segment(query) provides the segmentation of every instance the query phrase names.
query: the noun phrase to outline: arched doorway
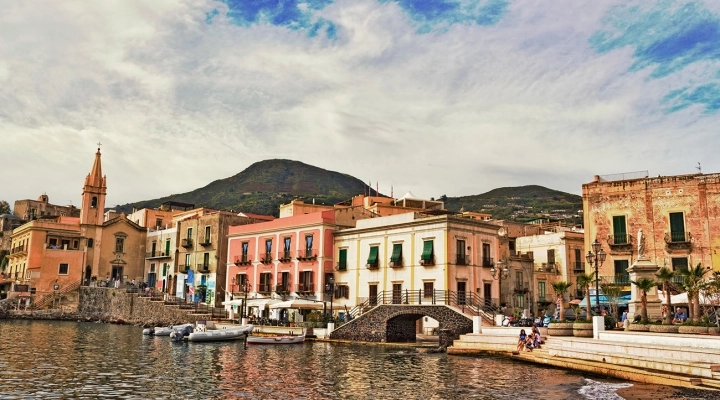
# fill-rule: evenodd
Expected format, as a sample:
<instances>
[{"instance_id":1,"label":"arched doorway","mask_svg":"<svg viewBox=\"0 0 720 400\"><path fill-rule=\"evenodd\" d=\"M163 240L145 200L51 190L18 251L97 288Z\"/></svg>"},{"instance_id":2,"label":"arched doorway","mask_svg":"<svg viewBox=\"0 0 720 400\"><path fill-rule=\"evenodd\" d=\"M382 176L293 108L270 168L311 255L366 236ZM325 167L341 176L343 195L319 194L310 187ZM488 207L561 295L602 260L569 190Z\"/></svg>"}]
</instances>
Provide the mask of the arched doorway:
<instances>
[{"instance_id":1,"label":"arched doorway","mask_svg":"<svg viewBox=\"0 0 720 400\"><path fill-rule=\"evenodd\" d=\"M85 269L84 281L84 285L87 286L89 286L90 285L92 270L91 266L87 265Z\"/></svg>"}]
</instances>

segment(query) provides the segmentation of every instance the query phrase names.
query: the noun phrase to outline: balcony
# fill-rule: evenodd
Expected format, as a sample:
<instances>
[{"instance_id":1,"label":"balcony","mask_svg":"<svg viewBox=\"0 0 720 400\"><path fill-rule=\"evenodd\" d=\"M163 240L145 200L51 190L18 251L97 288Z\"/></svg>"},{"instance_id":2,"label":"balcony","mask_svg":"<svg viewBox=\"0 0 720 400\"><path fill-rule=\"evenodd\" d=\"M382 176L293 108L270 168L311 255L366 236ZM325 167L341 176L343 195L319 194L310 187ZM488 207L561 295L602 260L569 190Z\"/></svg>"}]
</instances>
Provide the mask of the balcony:
<instances>
[{"instance_id":1,"label":"balcony","mask_svg":"<svg viewBox=\"0 0 720 400\"><path fill-rule=\"evenodd\" d=\"M204 263L198 263L197 266L197 270L201 272L209 272L209 265Z\"/></svg>"},{"instance_id":2,"label":"balcony","mask_svg":"<svg viewBox=\"0 0 720 400\"><path fill-rule=\"evenodd\" d=\"M169 258L172 256L169 254L167 254L163 251L157 251L153 252L150 252L146 253L146 259L156 259Z\"/></svg>"},{"instance_id":3,"label":"balcony","mask_svg":"<svg viewBox=\"0 0 720 400\"><path fill-rule=\"evenodd\" d=\"M210 238L200 238L200 245L204 247L208 247L212 245Z\"/></svg>"},{"instance_id":4,"label":"balcony","mask_svg":"<svg viewBox=\"0 0 720 400\"><path fill-rule=\"evenodd\" d=\"M585 262L581 262L577 261L573 263L573 271L576 273L584 273L585 271Z\"/></svg>"},{"instance_id":5,"label":"balcony","mask_svg":"<svg viewBox=\"0 0 720 400\"><path fill-rule=\"evenodd\" d=\"M252 261L252 255L244 255L240 256L235 256L234 263L237 266L244 266L251 265Z\"/></svg>"},{"instance_id":6,"label":"balcony","mask_svg":"<svg viewBox=\"0 0 720 400\"><path fill-rule=\"evenodd\" d=\"M27 247L24 245L20 245L22 246L18 246L11 249L10 254L15 255L15 254L20 255L26 255L27 253Z\"/></svg>"},{"instance_id":7,"label":"balcony","mask_svg":"<svg viewBox=\"0 0 720 400\"><path fill-rule=\"evenodd\" d=\"M273 261L271 253L265 253L264 257L263 255L260 261L263 264L272 264Z\"/></svg>"},{"instance_id":8,"label":"balcony","mask_svg":"<svg viewBox=\"0 0 720 400\"><path fill-rule=\"evenodd\" d=\"M617 274L612 276L600 276L600 281L605 284L609 284L626 286L630 286L630 279L628 274Z\"/></svg>"},{"instance_id":9,"label":"balcony","mask_svg":"<svg viewBox=\"0 0 720 400\"><path fill-rule=\"evenodd\" d=\"M548 262L550 263L543 263L541 264L541 268L542 272L555 272L556 270L557 264L553 262Z\"/></svg>"},{"instance_id":10,"label":"balcony","mask_svg":"<svg viewBox=\"0 0 720 400\"><path fill-rule=\"evenodd\" d=\"M608 235L607 243L610 248L611 252L632 251L632 236L629 234L621 234L617 235Z\"/></svg>"},{"instance_id":11,"label":"balcony","mask_svg":"<svg viewBox=\"0 0 720 400\"><path fill-rule=\"evenodd\" d=\"M258 285L258 293L263 294L270 294L272 290L272 285L268 284L262 284Z\"/></svg>"},{"instance_id":12,"label":"balcony","mask_svg":"<svg viewBox=\"0 0 720 400\"><path fill-rule=\"evenodd\" d=\"M517 282L516 282L513 289L515 293L525 293L529 292L529 283Z\"/></svg>"},{"instance_id":13,"label":"balcony","mask_svg":"<svg viewBox=\"0 0 720 400\"><path fill-rule=\"evenodd\" d=\"M433 256L429 257L431 258L425 259L421 259L418 263L422 266L431 266L435 265L435 257Z\"/></svg>"},{"instance_id":14,"label":"balcony","mask_svg":"<svg viewBox=\"0 0 720 400\"><path fill-rule=\"evenodd\" d=\"M371 270L375 270L379 269L379 264L377 261L373 263L370 263L366 264L367 269Z\"/></svg>"},{"instance_id":15,"label":"balcony","mask_svg":"<svg viewBox=\"0 0 720 400\"><path fill-rule=\"evenodd\" d=\"M338 271L346 271L347 269L347 263L339 263L335 266L335 270Z\"/></svg>"},{"instance_id":16,"label":"balcony","mask_svg":"<svg viewBox=\"0 0 720 400\"><path fill-rule=\"evenodd\" d=\"M402 257L399 257L397 260L389 262L389 266L392 268L399 268L403 267Z\"/></svg>"},{"instance_id":17,"label":"balcony","mask_svg":"<svg viewBox=\"0 0 720 400\"><path fill-rule=\"evenodd\" d=\"M179 270L179 273L187 273L190 269L191 271L191 265L180 265L178 266Z\"/></svg>"},{"instance_id":18,"label":"balcony","mask_svg":"<svg viewBox=\"0 0 720 400\"><path fill-rule=\"evenodd\" d=\"M314 251L314 249L305 249L304 251L298 250L297 253L297 259L300 261L313 261L317 259L317 255Z\"/></svg>"},{"instance_id":19,"label":"balcony","mask_svg":"<svg viewBox=\"0 0 720 400\"><path fill-rule=\"evenodd\" d=\"M189 248L193 246L193 240L190 238L186 238L181 240L181 246L185 248Z\"/></svg>"},{"instance_id":20,"label":"balcony","mask_svg":"<svg viewBox=\"0 0 720 400\"><path fill-rule=\"evenodd\" d=\"M481 266L484 267L492 267L496 264L494 264L494 259L489 257L483 257L481 260Z\"/></svg>"},{"instance_id":21,"label":"balcony","mask_svg":"<svg viewBox=\"0 0 720 400\"><path fill-rule=\"evenodd\" d=\"M693 239L690 232L665 232L664 239L668 250L688 250L692 247L692 243Z\"/></svg>"},{"instance_id":22,"label":"balcony","mask_svg":"<svg viewBox=\"0 0 720 400\"><path fill-rule=\"evenodd\" d=\"M470 265L470 257L467 255L461 254L457 254L456 257L456 265Z\"/></svg>"},{"instance_id":23,"label":"balcony","mask_svg":"<svg viewBox=\"0 0 720 400\"><path fill-rule=\"evenodd\" d=\"M300 294L310 294L314 293L315 289L315 285L312 283L301 283L297 285L297 287L296 292Z\"/></svg>"},{"instance_id":24,"label":"balcony","mask_svg":"<svg viewBox=\"0 0 720 400\"><path fill-rule=\"evenodd\" d=\"M287 263L291 261L292 259L291 251L287 250L289 251L283 251L279 254L279 258L278 258L281 263Z\"/></svg>"},{"instance_id":25,"label":"balcony","mask_svg":"<svg viewBox=\"0 0 720 400\"><path fill-rule=\"evenodd\" d=\"M279 294L280 295L286 295L290 293L291 291L291 287L293 287L289 284L284 284L286 285L277 285L275 288L275 293Z\"/></svg>"}]
</instances>

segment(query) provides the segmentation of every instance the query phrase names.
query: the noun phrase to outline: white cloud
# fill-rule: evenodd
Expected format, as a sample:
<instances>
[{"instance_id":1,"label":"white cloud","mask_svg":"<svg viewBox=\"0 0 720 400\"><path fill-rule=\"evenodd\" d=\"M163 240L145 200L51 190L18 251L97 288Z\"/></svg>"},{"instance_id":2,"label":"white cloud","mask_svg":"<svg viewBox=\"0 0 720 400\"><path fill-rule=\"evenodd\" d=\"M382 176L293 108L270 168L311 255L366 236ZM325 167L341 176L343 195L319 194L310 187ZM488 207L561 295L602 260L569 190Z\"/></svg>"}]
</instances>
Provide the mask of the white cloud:
<instances>
[{"instance_id":1,"label":"white cloud","mask_svg":"<svg viewBox=\"0 0 720 400\"><path fill-rule=\"evenodd\" d=\"M711 134L719 117L693 108L667 115L661 101L680 77L649 78L651 71L628 72L634 57L631 47L600 54L593 50L588 39L601 28L610 6L565 1L513 3L498 24L490 26L456 24L441 32L417 33L417 27L397 3L372 0L340 0L315 14L337 26L337 39L263 23L246 27L233 25L221 3L184 1L61 2L4 2L0 22L0 126L5 164L0 179L5 200L33 198L46 191L56 203L78 202L83 176L89 172L96 142L103 141L103 165L109 184L108 206L188 191L239 172L255 161L271 158L288 158L353 175L364 181L380 182L382 192L411 190L421 196L478 194L496 187L535 184L577 193L593 175L647 169L652 174L689 174L700 160L706 173L720 169L710 150L719 140ZM205 15L215 8L221 11L208 25Z\"/></svg>"}]
</instances>

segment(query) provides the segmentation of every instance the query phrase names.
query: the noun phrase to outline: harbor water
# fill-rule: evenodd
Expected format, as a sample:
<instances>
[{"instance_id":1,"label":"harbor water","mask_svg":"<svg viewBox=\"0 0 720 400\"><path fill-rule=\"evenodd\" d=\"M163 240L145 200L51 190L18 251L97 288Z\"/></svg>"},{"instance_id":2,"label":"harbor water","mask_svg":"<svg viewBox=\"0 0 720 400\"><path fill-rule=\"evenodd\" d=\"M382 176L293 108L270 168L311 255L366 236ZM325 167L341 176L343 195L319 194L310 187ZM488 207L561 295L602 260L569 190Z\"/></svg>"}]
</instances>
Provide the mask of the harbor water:
<instances>
[{"instance_id":1,"label":"harbor water","mask_svg":"<svg viewBox=\"0 0 720 400\"><path fill-rule=\"evenodd\" d=\"M90 323L0 320L0 399L62 399L67 398L150 399L489 399L629 399L672 398L680 399L711 398L699 391L638 384L584 375L577 372L525 363L506 358L449 356L445 354L420 354L411 349L386 346L338 344L311 340L301 345L244 347L241 341L213 343L173 343L166 337L143 337L140 327Z\"/></svg>"}]
</instances>

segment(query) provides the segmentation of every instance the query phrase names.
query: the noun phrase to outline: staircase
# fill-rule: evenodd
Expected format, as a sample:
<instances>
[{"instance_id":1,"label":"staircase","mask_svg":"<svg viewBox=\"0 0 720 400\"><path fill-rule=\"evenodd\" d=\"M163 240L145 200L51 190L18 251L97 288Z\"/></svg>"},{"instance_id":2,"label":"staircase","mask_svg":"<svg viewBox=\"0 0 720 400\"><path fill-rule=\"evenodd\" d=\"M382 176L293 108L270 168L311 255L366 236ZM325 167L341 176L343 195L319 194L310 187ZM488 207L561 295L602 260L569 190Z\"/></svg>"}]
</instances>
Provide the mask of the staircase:
<instances>
[{"instance_id":1,"label":"staircase","mask_svg":"<svg viewBox=\"0 0 720 400\"><path fill-rule=\"evenodd\" d=\"M69 293L78 291L78 290L81 285L82 281L80 280L65 287L61 290L56 291L51 293L47 293L34 302L34 308L41 309L53 303L54 300L58 299L62 300Z\"/></svg>"}]
</instances>

